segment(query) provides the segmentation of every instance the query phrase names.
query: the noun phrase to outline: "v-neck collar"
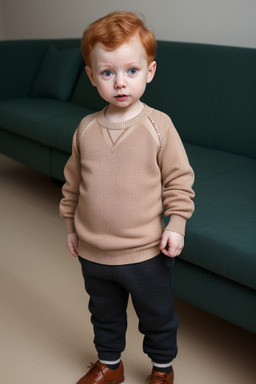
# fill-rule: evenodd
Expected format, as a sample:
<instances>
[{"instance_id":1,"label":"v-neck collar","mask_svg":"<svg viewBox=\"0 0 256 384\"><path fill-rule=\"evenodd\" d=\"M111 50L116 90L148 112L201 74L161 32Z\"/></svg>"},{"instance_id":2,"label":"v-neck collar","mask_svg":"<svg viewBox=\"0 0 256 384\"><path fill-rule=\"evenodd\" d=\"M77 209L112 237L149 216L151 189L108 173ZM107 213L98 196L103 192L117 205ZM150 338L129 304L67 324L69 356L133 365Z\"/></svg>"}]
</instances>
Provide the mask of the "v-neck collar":
<instances>
[{"instance_id":1,"label":"v-neck collar","mask_svg":"<svg viewBox=\"0 0 256 384\"><path fill-rule=\"evenodd\" d=\"M123 122L117 123L111 123L106 119L105 114L107 107L105 107L102 111L98 112L97 116L96 116L98 124L100 125L105 141L112 153L120 145L133 130L133 129L150 115L152 108L151 108L144 104L144 107L140 114L133 118ZM113 135L114 139L110 140ZM115 135L119 131L120 134ZM112 132L112 136L111 134L110 130Z\"/></svg>"},{"instance_id":2,"label":"v-neck collar","mask_svg":"<svg viewBox=\"0 0 256 384\"><path fill-rule=\"evenodd\" d=\"M100 126L106 128L110 130L123 130L129 128L134 125L141 123L144 119L148 117L152 109L145 104L144 103L144 107L142 111L138 115L131 119L122 122L114 123L108 121L105 116L106 111L108 107L106 107L101 111L97 114L97 120Z\"/></svg>"}]
</instances>

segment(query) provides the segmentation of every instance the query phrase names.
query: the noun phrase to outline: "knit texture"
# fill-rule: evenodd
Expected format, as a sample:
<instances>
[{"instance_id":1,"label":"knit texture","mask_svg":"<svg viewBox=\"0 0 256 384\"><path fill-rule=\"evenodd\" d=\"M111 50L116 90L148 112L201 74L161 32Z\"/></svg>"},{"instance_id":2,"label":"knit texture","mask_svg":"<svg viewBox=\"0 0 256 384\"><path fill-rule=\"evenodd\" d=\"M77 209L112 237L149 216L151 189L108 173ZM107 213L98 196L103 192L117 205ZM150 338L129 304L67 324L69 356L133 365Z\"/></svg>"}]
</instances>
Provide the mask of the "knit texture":
<instances>
[{"instance_id":1,"label":"knit texture","mask_svg":"<svg viewBox=\"0 0 256 384\"><path fill-rule=\"evenodd\" d=\"M194 174L179 136L168 116L145 105L143 111L133 119L120 123L109 123L105 117L105 109L95 114L85 117L74 134L72 154L64 170L66 181L63 187L63 198L60 204L60 215L66 219L66 233L76 232L79 238L79 245L78 252L81 257L94 262L111 265L123 265L147 260L159 254L159 246L163 230L162 213L164 205L165 215L171 219L166 229L185 235L185 223L192 215L194 208L193 200L194 194L192 189ZM152 123L153 119L157 128Z\"/></svg>"}]
</instances>

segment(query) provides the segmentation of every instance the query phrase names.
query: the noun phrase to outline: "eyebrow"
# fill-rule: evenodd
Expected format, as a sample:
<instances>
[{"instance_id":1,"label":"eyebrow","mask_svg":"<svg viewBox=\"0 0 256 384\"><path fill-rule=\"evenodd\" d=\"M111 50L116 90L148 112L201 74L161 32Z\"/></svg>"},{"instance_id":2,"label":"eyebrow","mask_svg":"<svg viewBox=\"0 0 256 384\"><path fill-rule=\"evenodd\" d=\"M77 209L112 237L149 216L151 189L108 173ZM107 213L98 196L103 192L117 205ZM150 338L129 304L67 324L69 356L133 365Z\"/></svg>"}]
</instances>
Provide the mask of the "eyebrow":
<instances>
[{"instance_id":1,"label":"eyebrow","mask_svg":"<svg viewBox=\"0 0 256 384\"><path fill-rule=\"evenodd\" d=\"M112 65L108 64L100 64L95 68L98 70L100 70L112 67Z\"/></svg>"},{"instance_id":2,"label":"eyebrow","mask_svg":"<svg viewBox=\"0 0 256 384\"><path fill-rule=\"evenodd\" d=\"M96 68L99 70L105 69L108 68L112 68L112 64L107 63L105 64L106 63L101 64L103 63L99 64ZM141 63L140 63L133 61L132 62L128 62L123 66L128 67L136 67L141 66Z\"/></svg>"}]
</instances>

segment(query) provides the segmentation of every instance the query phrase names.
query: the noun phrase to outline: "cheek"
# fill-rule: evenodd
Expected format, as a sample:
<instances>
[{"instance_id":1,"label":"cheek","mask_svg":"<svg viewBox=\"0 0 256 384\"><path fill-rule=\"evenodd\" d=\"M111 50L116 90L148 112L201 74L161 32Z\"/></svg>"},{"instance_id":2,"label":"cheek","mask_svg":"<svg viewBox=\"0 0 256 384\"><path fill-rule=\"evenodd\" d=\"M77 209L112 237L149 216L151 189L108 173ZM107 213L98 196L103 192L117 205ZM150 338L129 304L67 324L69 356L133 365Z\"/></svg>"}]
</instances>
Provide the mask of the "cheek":
<instances>
[{"instance_id":1,"label":"cheek","mask_svg":"<svg viewBox=\"0 0 256 384\"><path fill-rule=\"evenodd\" d=\"M96 86L99 92L101 91L105 91L103 90L106 89L106 85L105 82L102 81L102 79L96 79Z\"/></svg>"},{"instance_id":2,"label":"cheek","mask_svg":"<svg viewBox=\"0 0 256 384\"><path fill-rule=\"evenodd\" d=\"M146 88L146 82L143 80L145 79L141 80L139 83L138 82L136 86L137 92L140 96L141 95L143 94Z\"/></svg>"},{"instance_id":3,"label":"cheek","mask_svg":"<svg viewBox=\"0 0 256 384\"><path fill-rule=\"evenodd\" d=\"M107 94L109 93L109 89L110 89L109 85L105 83L101 83L98 88L98 91L103 94Z\"/></svg>"}]
</instances>

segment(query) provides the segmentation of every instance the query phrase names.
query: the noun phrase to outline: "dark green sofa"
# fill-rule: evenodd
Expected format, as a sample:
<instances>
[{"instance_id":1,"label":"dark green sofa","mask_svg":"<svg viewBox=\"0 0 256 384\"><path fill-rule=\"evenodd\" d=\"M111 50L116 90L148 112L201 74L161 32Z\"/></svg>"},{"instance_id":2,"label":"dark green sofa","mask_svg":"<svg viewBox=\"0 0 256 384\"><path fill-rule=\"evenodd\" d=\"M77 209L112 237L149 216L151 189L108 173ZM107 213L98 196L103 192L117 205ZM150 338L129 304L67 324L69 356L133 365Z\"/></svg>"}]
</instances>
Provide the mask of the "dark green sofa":
<instances>
[{"instance_id":1,"label":"dark green sofa","mask_svg":"<svg viewBox=\"0 0 256 384\"><path fill-rule=\"evenodd\" d=\"M196 212L188 224L184 252L176 260L174 289L176 296L252 332L256 332L256 102L256 49L252 49L159 41L157 59L158 67L155 79L148 87L144 97L146 103L169 114L182 138L196 175L195 189ZM70 154L73 133L82 117L102 108L104 104L84 73L78 39L68 40L58 40L18 41L0 42L0 148L1 152L58 180L63 180L63 168Z\"/></svg>"}]
</instances>

